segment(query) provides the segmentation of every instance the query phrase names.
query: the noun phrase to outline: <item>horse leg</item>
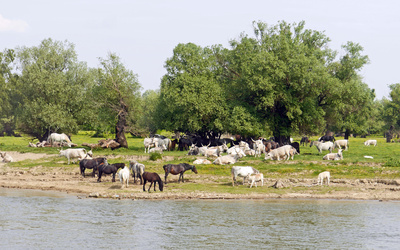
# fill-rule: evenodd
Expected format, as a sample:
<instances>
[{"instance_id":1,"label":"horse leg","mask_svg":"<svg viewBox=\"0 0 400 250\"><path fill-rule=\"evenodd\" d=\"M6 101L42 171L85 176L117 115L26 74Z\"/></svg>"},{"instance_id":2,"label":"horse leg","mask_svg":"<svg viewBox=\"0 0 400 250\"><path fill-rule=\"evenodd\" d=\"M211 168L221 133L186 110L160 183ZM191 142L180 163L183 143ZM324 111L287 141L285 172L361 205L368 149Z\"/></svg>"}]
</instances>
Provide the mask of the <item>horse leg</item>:
<instances>
[{"instance_id":1,"label":"horse leg","mask_svg":"<svg viewBox=\"0 0 400 250\"><path fill-rule=\"evenodd\" d=\"M97 182L101 182L102 171L99 171Z\"/></svg>"},{"instance_id":2,"label":"horse leg","mask_svg":"<svg viewBox=\"0 0 400 250\"><path fill-rule=\"evenodd\" d=\"M140 178L140 184L142 184L143 180L143 178L141 174L138 174L138 178Z\"/></svg>"},{"instance_id":3,"label":"horse leg","mask_svg":"<svg viewBox=\"0 0 400 250\"><path fill-rule=\"evenodd\" d=\"M145 189L145 185L147 181L148 180L144 179L143 186L143 191L147 191Z\"/></svg>"},{"instance_id":4,"label":"horse leg","mask_svg":"<svg viewBox=\"0 0 400 250\"><path fill-rule=\"evenodd\" d=\"M156 191L156 186L157 182L155 180L154 182L154 191Z\"/></svg>"},{"instance_id":5,"label":"horse leg","mask_svg":"<svg viewBox=\"0 0 400 250\"><path fill-rule=\"evenodd\" d=\"M97 168L93 167L92 177L94 178L95 176L96 169Z\"/></svg>"},{"instance_id":6,"label":"horse leg","mask_svg":"<svg viewBox=\"0 0 400 250\"><path fill-rule=\"evenodd\" d=\"M113 182L115 182L115 178L116 172L111 173L113 174L112 181Z\"/></svg>"},{"instance_id":7,"label":"horse leg","mask_svg":"<svg viewBox=\"0 0 400 250\"><path fill-rule=\"evenodd\" d=\"M165 184L167 184L167 177L169 172L167 170L165 173Z\"/></svg>"},{"instance_id":8,"label":"horse leg","mask_svg":"<svg viewBox=\"0 0 400 250\"><path fill-rule=\"evenodd\" d=\"M152 185L153 185L153 181L151 181L151 183L149 187L148 191L149 193Z\"/></svg>"}]
</instances>

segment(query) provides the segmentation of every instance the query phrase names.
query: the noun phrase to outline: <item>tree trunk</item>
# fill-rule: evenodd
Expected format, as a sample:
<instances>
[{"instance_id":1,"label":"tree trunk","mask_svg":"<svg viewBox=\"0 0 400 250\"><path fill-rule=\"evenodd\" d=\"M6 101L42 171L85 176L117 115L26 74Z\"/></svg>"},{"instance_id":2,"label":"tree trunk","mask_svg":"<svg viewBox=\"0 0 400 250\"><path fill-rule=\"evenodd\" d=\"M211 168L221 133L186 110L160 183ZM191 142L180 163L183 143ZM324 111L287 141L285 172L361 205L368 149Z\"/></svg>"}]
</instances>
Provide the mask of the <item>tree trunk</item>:
<instances>
[{"instance_id":1,"label":"tree trunk","mask_svg":"<svg viewBox=\"0 0 400 250\"><path fill-rule=\"evenodd\" d=\"M124 132L126 124L126 114L127 114L125 110L121 111L120 111L118 115L118 120L116 126L116 137L115 141L119 143L121 145L118 147L123 147L128 148L128 144Z\"/></svg>"},{"instance_id":2,"label":"tree trunk","mask_svg":"<svg viewBox=\"0 0 400 250\"><path fill-rule=\"evenodd\" d=\"M350 135L350 131L347 129L346 128L344 139L347 139L347 141Z\"/></svg>"}]
</instances>

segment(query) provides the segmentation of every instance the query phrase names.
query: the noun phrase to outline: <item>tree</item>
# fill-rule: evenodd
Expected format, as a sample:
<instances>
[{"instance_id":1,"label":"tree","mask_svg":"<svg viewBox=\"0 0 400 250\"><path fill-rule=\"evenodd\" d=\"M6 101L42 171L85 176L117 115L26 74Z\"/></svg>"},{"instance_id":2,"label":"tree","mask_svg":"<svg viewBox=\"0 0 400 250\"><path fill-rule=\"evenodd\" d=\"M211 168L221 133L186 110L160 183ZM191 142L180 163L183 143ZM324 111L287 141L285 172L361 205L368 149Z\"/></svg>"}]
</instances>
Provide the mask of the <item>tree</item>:
<instances>
[{"instance_id":1,"label":"tree","mask_svg":"<svg viewBox=\"0 0 400 250\"><path fill-rule=\"evenodd\" d=\"M216 60L210 48L202 48L192 43L180 44L175 47L173 53L173 57L167 60L165 66L167 73L162 79L160 93L160 100L157 112L159 116L160 126L168 130L173 131L196 133L202 137L211 139L220 135L224 130L223 122L226 116L226 106L224 94L218 82L216 71L217 69Z\"/></svg>"},{"instance_id":2,"label":"tree","mask_svg":"<svg viewBox=\"0 0 400 250\"><path fill-rule=\"evenodd\" d=\"M14 134L15 124L14 108L16 104L16 100L15 96L17 89L14 88L16 79L17 81L17 77L12 71L13 69L12 64L15 59L15 51L11 49L5 49L4 52L0 52L0 134L6 133L9 136Z\"/></svg>"},{"instance_id":3,"label":"tree","mask_svg":"<svg viewBox=\"0 0 400 250\"><path fill-rule=\"evenodd\" d=\"M224 89L232 99L236 100L237 105L244 107L252 114L256 114L259 119L270 127L276 140L281 143L287 143L291 134L295 132L303 133L320 131L325 125L324 114L325 116L324 106L328 105L331 98L337 92L335 88L339 83L329 72L327 65L335 58L335 53L327 48L328 38L321 32L304 29L305 22L291 25L281 21L277 26L268 27L264 22L254 22L254 29L255 39L243 34L239 39L231 41L231 53L224 59L219 62L225 70L225 74L229 80L226 83Z\"/></svg>"},{"instance_id":4,"label":"tree","mask_svg":"<svg viewBox=\"0 0 400 250\"><path fill-rule=\"evenodd\" d=\"M85 72L87 72L86 65L77 61L77 57L73 43L54 41L51 39L45 39L36 47L27 48L27 47L18 48L18 57L22 71L21 75L17 83L21 101L17 114L19 127L22 131L31 135L41 140L46 139L49 133L54 132L61 131L65 133L74 133L78 131L79 120L88 115L86 92L87 81Z\"/></svg>"},{"instance_id":5,"label":"tree","mask_svg":"<svg viewBox=\"0 0 400 250\"><path fill-rule=\"evenodd\" d=\"M114 125L115 127L116 141L121 145L119 146L128 148L128 144L125 135L126 126L130 123L135 124L138 118L137 110L136 106L140 106L140 85L135 74L130 70L126 69L118 56L112 53L109 53L106 59L99 58L101 66L97 72L96 82L92 89L93 97L92 101L96 104L99 116L99 120L105 121L110 125Z\"/></svg>"},{"instance_id":6,"label":"tree","mask_svg":"<svg viewBox=\"0 0 400 250\"><path fill-rule=\"evenodd\" d=\"M382 111L383 116L382 119L384 120L385 124L385 129L387 130L391 127L397 131L400 127L400 112L399 114L400 106L400 83L395 83L397 84L393 84L389 85L390 91L390 99L383 98L382 102L383 108L383 113Z\"/></svg>"}]
</instances>

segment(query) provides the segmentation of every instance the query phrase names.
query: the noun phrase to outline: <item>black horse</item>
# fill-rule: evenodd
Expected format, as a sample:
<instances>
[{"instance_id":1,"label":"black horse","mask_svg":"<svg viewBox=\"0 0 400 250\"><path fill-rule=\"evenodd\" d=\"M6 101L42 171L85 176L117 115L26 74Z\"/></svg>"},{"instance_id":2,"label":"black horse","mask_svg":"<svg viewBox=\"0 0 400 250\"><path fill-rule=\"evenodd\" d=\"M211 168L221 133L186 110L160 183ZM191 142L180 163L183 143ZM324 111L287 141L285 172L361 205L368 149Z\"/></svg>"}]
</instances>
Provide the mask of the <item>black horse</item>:
<instances>
[{"instance_id":1,"label":"black horse","mask_svg":"<svg viewBox=\"0 0 400 250\"><path fill-rule=\"evenodd\" d=\"M101 182L102 173L103 174L111 174L113 175L112 180L112 182L115 182L115 176L119 168L124 168L125 166L125 164L123 163L107 164L103 164L103 163L98 166L98 177L97 182Z\"/></svg>"},{"instance_id":2,"label":"black horse","mask_svg":"<svg viewBox=\"0 0 400 250\"><path fill-rule=\"evenodd\" d=\"M93 177L95 177L95 172L96 172L99 165L103 163L103 164L107 165L107 161L106 158L97 158L93 159L82 159L79 164L80 164L80 171L82 176L85 177L85 169L93 169L92 176Z\"/></svg>"},{"instance_id":3,"label":"black horse","mask_svg":"<svg viewBox=\"0 0 400 250\"><path fill-rule=\"evenodd\" d=\"M163 191L163 183L160 177L157 173L144 172L142 176L143 178L143 191L146 191L145 186L146 183L149 182L151 183L149 187L148 192L150 192L151 187L153 184L154 181L154 191L156 191L156 183L160 184L159 185L159 190L162 191Z\"/></svg>"},{"instance_id":4,"label":"black horse","mask_svg":"<svg viewBox=\"0 0 400 250\"><path fill-rule=\"evenodd\" d=\"M184 182L183 175L185 171L190 169L195 173L197 174L198 173L196 168L194 165L190 165L186 163L181 163L176 165L174 164L168 164L163 166L163 168L165 172L165 185L167 182L167 177L169 173L173 174L174 175L180 174L179 178L178 179L178 184L182 178L182 182Z\"/></svg>"}]
</instances>

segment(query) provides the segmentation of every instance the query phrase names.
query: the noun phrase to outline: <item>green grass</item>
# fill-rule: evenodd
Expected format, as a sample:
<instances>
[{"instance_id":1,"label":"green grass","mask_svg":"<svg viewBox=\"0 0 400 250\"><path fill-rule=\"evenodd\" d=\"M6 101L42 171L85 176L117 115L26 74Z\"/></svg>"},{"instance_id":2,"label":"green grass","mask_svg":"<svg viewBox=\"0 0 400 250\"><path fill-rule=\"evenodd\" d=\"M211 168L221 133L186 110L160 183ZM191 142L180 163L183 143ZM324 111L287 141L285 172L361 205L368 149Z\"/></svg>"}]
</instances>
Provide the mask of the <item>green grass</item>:
<instances>
[{"instance_id":1,"label":"green grass","mask_svg":"<svg viewBox=\"0 0 400 250\"><path fill-rule=\"evenodd\" d=\"M300 146L301 154L296 156L294 161L275 161L265 160L261 157L248 156L243 158L235 165L244 166L252 166L259 170L263 173L265 178L281 179L294 178L300 179L305 178L316 178L320 172L328 170L333 178L342 179L373 179L377 178L388 179L394 179L399 178L400 170L400 143L386 143L385 138L371 137L378 140L378 145L366 147L362 143L367 139L359 138L349 138L349 151L343 151L344 160L338 161L323 161L322 157L328 152L318 153L316 147ZM0 151L17 151L23 153L27 152L51 154L55 156L38 160L32 160L10 163L9 166L19 168L29 169L39 165L48 168L56 167L77 168L76 164L67 165L67 160L63 157L58 157L58 148L28 148L28 142L32 140L27 137L0 137ZM217 179L214 184L203 184L187 182L179 184L175 182L168 183L169 187L173 187L177 189L196 192L209 191L220 193L249 193L247 186L232 187L230 173L231 165L222 166L221 165L201 165L195 166L202 175L226 177ZM128 162L125 157L134 156L150 156L144 153L143 138L127 137L129 148L122 148L114 150L108 149L94 149L94 156L104 156L109 157L109 163L122 162ZM162 157L169 160L146 160L140 162L146 165L146 171L156 172L163 176L162 166L169 163L193 162L198 156L188 156L186 151L163 152ZM72 136L72 141L80 146L83 143L97 143L101 138L95 138L83 132ZM195 174L188 170L185 174L185 179L190 179ZM332 191L331 187L321 188L321 192L328 192ZM267 192L263 189L255 189L250 192ZM301 188L291 188L295 191L302 192ZM375 157L372 159L363 158L367 155ZM279 194L280 190L268 190ZM171 176L172 180L176 180L178 176Z\"/></svg>"}]
</instances>

